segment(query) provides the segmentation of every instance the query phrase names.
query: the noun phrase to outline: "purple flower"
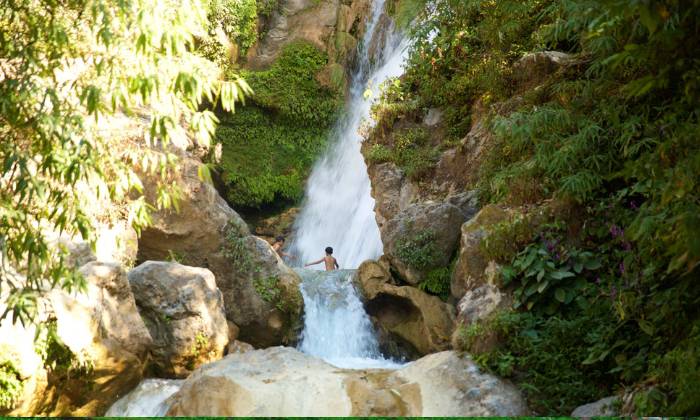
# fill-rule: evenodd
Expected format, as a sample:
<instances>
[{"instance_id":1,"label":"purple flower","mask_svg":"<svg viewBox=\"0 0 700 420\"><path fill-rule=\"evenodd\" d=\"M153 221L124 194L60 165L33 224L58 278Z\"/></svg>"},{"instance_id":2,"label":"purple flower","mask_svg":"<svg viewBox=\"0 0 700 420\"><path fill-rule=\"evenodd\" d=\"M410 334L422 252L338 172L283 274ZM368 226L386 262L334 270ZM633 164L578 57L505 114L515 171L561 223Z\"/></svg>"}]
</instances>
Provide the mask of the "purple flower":
<instances>
[{"instance_id":1,"label":"purple flower","mask_svg":"<svg viewBox=\"0 0 700 420\"><path fill-rule=\"evenodd\" d=\"M597 284L600 284L601 280L600 278L597 278L596 281Z\"/></svg>"},{"instance_id":2,"label":"purple flower","mask_svg":"<svg viewBox=\"0 0 700 420\"><path fill-rule=\"evenodd\" d=\"M560 257L558 253L556 255L557 260L558 259L560 258Z\"/></svg>"},{"instance_id":3,"label":"purple flower","mask_svg":"<svg viewBox=\"0 0 700 420\"><path fill-rule=\"evenodd\" d=\"M610 134L613 134L613 130L610 130Z\"/></svg>"}]
</instances>

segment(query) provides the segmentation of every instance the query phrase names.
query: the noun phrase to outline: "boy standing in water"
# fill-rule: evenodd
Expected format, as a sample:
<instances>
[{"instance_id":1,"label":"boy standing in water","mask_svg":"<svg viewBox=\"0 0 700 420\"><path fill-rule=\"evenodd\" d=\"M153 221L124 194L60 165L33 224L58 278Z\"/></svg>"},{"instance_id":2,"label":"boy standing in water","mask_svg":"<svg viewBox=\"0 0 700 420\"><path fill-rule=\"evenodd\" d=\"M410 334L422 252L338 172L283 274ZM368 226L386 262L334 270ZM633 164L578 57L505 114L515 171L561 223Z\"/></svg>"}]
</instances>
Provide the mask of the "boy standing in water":
<instances>
[{"instance_id":1,"label":"boy standing in water","mask_svg":"<svg viewBox=\"0 0 700 420\"><path fill-rule=\"evenodd\" d=\"M305 264L305 267L312 265L318 264L325 261L326 270L329 271L339 267L336 258L332 257L333 249L330 247L325 248L326 256L323 258L315 262Z\"/></svg>"},{"instance_id":2,"label":"boy standing in water","mask_svg":"<svg viewBox=\"0 0 700 420\"><path fill-rule=\"evenodd\" d=\"M292 259L296 259L296 256L290 254L284 253L286 252L281 251L281 245L282 247L286 239L281 235L276 237L276 242L273 246L274 251L278 253L280 255L285 256Z\"/></svg>"}]
</instances>

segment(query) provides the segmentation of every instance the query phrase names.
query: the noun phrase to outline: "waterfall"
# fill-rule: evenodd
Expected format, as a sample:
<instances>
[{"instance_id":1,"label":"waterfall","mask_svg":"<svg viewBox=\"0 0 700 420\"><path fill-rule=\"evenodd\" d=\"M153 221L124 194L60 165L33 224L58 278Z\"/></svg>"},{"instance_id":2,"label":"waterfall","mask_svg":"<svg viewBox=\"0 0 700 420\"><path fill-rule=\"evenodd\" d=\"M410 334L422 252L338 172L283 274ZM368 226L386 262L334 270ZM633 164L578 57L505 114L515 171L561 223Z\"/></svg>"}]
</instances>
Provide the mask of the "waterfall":
<instances>
[{"instance_id":1,"label":"waterfall","mask_svg":"<svg viewBox=\"0 0 700 420\"><path fill-rule=\"evenodd\" d=\"M106 413L104 417L163 417L172 403L172 399L182 386L183 380L149 379L144 379L137 387L112 405Z\"/></svg>"},{"instance_id":2,"label":"waterfall","mask_svg":"<svg viewBox=\"0 0 700 420\"><path fill-rule=\"evenodd\" d=\"M384 5L384 0L378 0L374 5L372 18L367 27L359 54L359 63L351 78L352 82L348 100L348 115L337 122L327 152L314 167L306 187L304 207L295 224L296 234L290 242L290 253L298 255L297 264L317 260L324 255L324 249L329 246L334 248L334 255L341 268L357 268L361 262L367 259L377 259L382 253L382 244L374 213L374 200L371 196L371 185L363 157L360 152L361 137L357 130L364 121L369 121L371 99L365 99L364 94L369 84L373 90L373 98L377 95L378 86L389 77L398 77L403 73L402 66L405 59L404 42L393 30L380 25L380 18ZM386 40L383 50L376 53L372 65L368 53L376 29L378 37L385 36Z\"/></svg>"},{"instance_id":3,"label":"waterfall","mask_svg":"<svg viewBox=\"0 0 700 420\"><path fill-rule=\"evenodd\" d=\"M392 29L380 26L380 19L384 6L384 0L374 3L372 19L366 30L356 72L352 77L348 115L336 124L330 146L323 157L313 169L307 185L305 205L296 223L297 234L290 243L291 252L298 255L297 264L317 260L324 255L324 249L328 246L335 248L333 254L342 268L355 269L366 259L377 259L382 253L382 245L374 213L374 200L371 196L371 185L360 149L362 139L357 129L365 121L369 121L371 100L364 98L368 86L373 89L373 97L377 92L378 86L388 78L401 76L405 45ZM372 323L364 310L359 294L351 280L354 270L335 270L327 272L297 268L296 272L302 279L301 291L305 302L304 328L298 350L317 356L338 367L355 369L376 368L399 368L401 364L382 358L380 354ZM376 54L374 67L368 54L373 37L383 37L387 40L382 51ZM314 267L324 268L322 264Z\"/></svg>"},{"instance_id":4,"label":"waterfall","mask_svg":"<svg viewBox=\"0 0 700 420\"><path fill-rule=\"evenodd\" d=\"M300 288L305 302L305 323L298 349L303 352L317 356L338 367L352 369L385 368L397 368L403 365L393 361L384 359L380 353L374 334L374 328L358 296L358 292L352 281L353 270L339 270L325 271L302 269L296 269L303 282Z\"/></svg>"}]
</instances>

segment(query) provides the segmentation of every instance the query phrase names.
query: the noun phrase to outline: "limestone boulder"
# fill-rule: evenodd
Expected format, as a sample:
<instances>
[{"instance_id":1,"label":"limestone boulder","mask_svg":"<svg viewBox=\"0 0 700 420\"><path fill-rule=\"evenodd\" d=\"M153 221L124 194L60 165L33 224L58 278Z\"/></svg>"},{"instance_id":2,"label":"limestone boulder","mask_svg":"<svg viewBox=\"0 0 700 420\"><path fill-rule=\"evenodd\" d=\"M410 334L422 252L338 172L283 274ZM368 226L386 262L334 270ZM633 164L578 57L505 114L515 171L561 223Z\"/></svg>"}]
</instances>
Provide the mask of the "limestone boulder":
<instances>
[{"instance_id":1,"label":"limestone boulder","mask_svg":"<svg viewBox=\"0 0 700 420\"><path fill-rule=\"evenodd\" d=\"M165 378L184 378L199 365L220 359L229 340L222 294L217 287L213 274L208 269L189 267L176 263L149 261L131 270L128 275L137 305L153 340L151 351L156 375Z\"/></svg>"},{"instance_id":2,"label":"limestone boulder","mask_svg":"<svg viewBox=\"0 0 700 420\"><path fill-rule=\"evenodd\" d=\"M381 336L387 336L394 344L392 352L385 348L384 352L392 356L401 356L410 360L428 354L448 349L450 336L455 317L455 311L453 307L441 301L438 297L430 295L410 286L395 286L392 278L380 264L371 260L363 262L356 272L354 278L361 290L366 311ZM386 347L391 343L379 343Z\"/></svg>"},{"instance_id":3,"label":"limestone boulder","mask_svg":"<svg viewBox=\"0 0 700 420\"><path fill-rule=\"evenodd\" d=\"M201 181L198 173L202 163L194 155L184 154L180 159L178 172L174 175L185 196L180 205L180 211L161 210L153 213L153 226L143 229L139 244L138 261L163 261L172 253L180 257L182 265L207 268L214 274L217 286L223 295L226 319L236 324L240 330L240 339L258 348L291 343L296 339L303 303L298 287L301 280L279 257L267 242L250 234L249 228L236 212L231 209L212 185ZM145 174L141 178L144 185L144 193L148 202L154 203L157 197L156 180ZM276 287L280 293L271 293Z\"/></svg>"},{"instance_id":4,"label":"limestone boulder","mask_svg":"<svg viewBox=\"0 0 700 420\"><path fill-rule=\"evenodd\" d=\"M384 284L397 285L396 281L392 277L387 269L378 262L373 260L366 260L358 267L353 275L353 279L360 289L364 301L368 301L376 298L378 294L382 293Z\"/></svg>"},{"instance_id":5,"label":"limestone boulder","mask_svg":"<svg viewBox=\"0 0 700 420\"><path fill-rule=\"evenodd\" d=\"M511 293L501 291L495 284L485 284L475 289L468 291L457 304L457 314L453 328L452 341L453 348L468 351L473 355L482 355L504 344L506 337L499 331L492 328L493 320L503 311L507 311L513 300ZM472 337L465 336L464 331L477 322L483 327L483 334Z\"/></svg>"},{"instance_id":6,"label":"limestone boulder","mask_svg":"<svg viewBox=\"0 0 700 420\"><path fill-rule=\"evenodd\" d=\"M460 357L457 352L441 352L423 358L397 371L396 376L403 382L420 384L421 406L421 416L431 417L435 416L498 417L533 416L532 412L515 385L494 375L483 372L472 362L469 356Z\"/></svg>"},{"instance_id":7,"label":"limestone boulder","mask_svg":"<svg viewBox=\"0 0 700 420\"><path fill-rule=\"evenodd\" d=\"M499 223L508 219L508 214L502 209L494 204L485 207L472 219L465 223L461 227L460 254L451 278L451 295L460 300L468 291L476 289L489 281L487 270L491 262L481 253L479 245L481 240L487 237L490 230Z\"/></svg>"},{"instance_id":8,"label":"limestone boulder","mask_svg":"<svg viewBox=\"0 0 700 420\"><path fill-rule=\"evenodd\" d=\"M36 367L36 357L31 355L35 350L28 347L29 341L25 334L14 335L20 339L14 346L25 346L21 374L31 374L24 381L23 394L10 411L1 414L12 416L33 416L38 414L52 416L101 416L112 403L138 385L150 362L149 350L152 344L152 339L139 313L125 273L122 267L116 264L89 262L78 271L87 281L87 293L70 294L60 289L55 289L47 293L40 303L40 321L54 326L56 335L66 347L54 343L52 352L46 354L47 360ZM39 341L46 339L45 331Z\"/></svg>"},{"instance_id":9,"label":"limestone boulder","mask_svg":"<svg viewBox=\"0 0 700 420\"><path fill-rule=\"evenodd\" d=\"M433 268L445 267L449 264L460 243L460 226L468 220L460 208L448 202L437 203L433 202L410 204L405 210L387 222L381 230L381 236L384 253L403 279L412 286L417 286L425 272ZM400 247L416 240L417 236L429 232L433 233L434 249L431 254L434 261L419 268L404 259L400 252Z\"/></svg>"},{"instance_id":10,"label":"limestone boulder","mask_svg":"<svg viewBox=\"0 0 700 420\"><path fill-rule=\"evenodd\" d=\"M370 164L368 167L368 173L373 185L372 195L375 200L375 217L380 230L383 228L387 221L393 219L396 215L405 210L412 202L417 191L408 179L404 176L403 172L392 163L384 163L380 164Z\"/></svg>"},{"instance_id":11,"label":"limestone boulder","mask_svg":"<svg viewBox=\"0 0 700 420\"><path fill-rule=\"evenodd\" d=\"M612 397L607 397L600 400L577 407L571 414L571 417L587 418L594 417L617 417L619 414L618 410L614 404L619 404L620 396L614 396Z\"/></svg>"},{"instance_id":12,"label":"limestone boulder","mask_svg":"<svg viewBox=\"0 0 700 420\"><path fill-rule=\"evenodd\" d=\"M382 416L387 417L416 416L532 416L523 398L512 384L493 375L481 372L467 357L461 358L454 352L444 352L429 356L398 370L349 370L337 368L314 356L308 355L291 348L276 347L262 350L231 355L217 362L201 366L185 380L175 396L166 416L266 416L273 417Z\"/></svg>"}]
</instances>

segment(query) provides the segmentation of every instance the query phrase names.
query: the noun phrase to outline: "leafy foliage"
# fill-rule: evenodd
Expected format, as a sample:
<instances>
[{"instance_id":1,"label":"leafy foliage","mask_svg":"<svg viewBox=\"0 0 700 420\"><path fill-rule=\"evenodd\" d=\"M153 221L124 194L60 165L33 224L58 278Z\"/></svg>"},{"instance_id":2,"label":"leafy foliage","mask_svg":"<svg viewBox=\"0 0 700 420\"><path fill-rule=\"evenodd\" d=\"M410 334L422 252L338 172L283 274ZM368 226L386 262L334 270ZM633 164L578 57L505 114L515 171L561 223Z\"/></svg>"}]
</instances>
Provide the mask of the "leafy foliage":
<instances>
[{"instance_id":1,"label":"leafy foliage","mask_svg":"<svg viewBox=\"0 0 700 420\"><path fill-rule=\"evenodd\" d=\"M245 234L243 224L237 220L231 220L229 223L230 227L226 231L226 240L225 245L221 250L222 254L227 258L231 259L235 268L242 273L247 273L248 269L252 266L252 260L248 242L249 236Z\"/></svg>"},{"instance_id":2,"label":"leafy foliage","mask_svg":"<svg viewBox=\"0 0 700 420\"><path fill-rule=\"evenodd\" d=\"M419 290L423 291L427 291L432 294L437 295L442 301L446 301L449 297L451 292L451 278L458 258L454 258L448 267L434 268L427 271L422 277L418 286Z\"/></svg>"},{"instance_id":3,"label":"leafy foliage","mask_svg":"<svg viewBox=\"0 0 700 420\"><path fill-rule=\"evenodd\" d=\"M440 106L445 110L450 136L461 139L477 119L490 131L479 171L479 200L518 205L555 197L567 198L588 213L577 224L565 228L552 223L530 243L525 238L515 246L499 239L509 237L505 230L482 246L488 254L506 261L502 275L516 287L517 313L512 313L507 346L481 358L485 366L518 379L541 414L569 414L575 406L618 391L612 383L628 386L645 381L659 386L658 391L637 395L639 414L689 415L697 411L692 382L697 376L697 363L689 351L697 335L699 289L697 267L700 262L700 151L697 146L698 128L700 29L700 1L544 0L519 1L453 0L405 0L399 6L398 17L414 41L406 74L378 103L364 152L377 159L391 159L388 137L395 120L412 117L422 107ZM552 70L529 73L522 56L554 50L572 54ZM692 368L681 374L680 363ZM507 104L517 104L514 109L503 111Z\"/></svg>"},{"instance_id":4,"label":"leafy foliage","mask_svg":"<svg viewBox=\"0 0 700 420\"><path fill-rule=\"evenodd\" d=\"M325 144L330 127L338 114L341 97L339 91L322 86L314 78L317 73L327 62L328 58L308 43L298 42L286 46L273 66L266 72L246 73L245 77L255 93L247 106L232 114L220 114L222 122L217 131L217 141L223 145L221 164L222 178L227 187L229 201L238 207L258 208L279 199L296 200L302 197L302 183L314 158Z\"/></svg>"},{"instance_id":5,"label":"leafy foliage","mask_svg":"<svg viewBox=\"0 0 700 420\"><path fill-rule=\"evenodd\" d=\"M98 125L117 113L133 116L145 104L151 105L151 121L147 136L149 143L159 141L165 150L174 132L176 121L188 122L192 136L206 148L215 130L217 120L213 112L199 108L205 98L232 111L235 100L240 100L247 86L243 81L219 82L202 60L188 52L193 47L193 40L187 29L205 22L199 5L186 2L175 8L149 2L98 0L72 0L60 5L45 1L7 0L0 2L0 63L3 75L0 85L0 158L4 174L0 179L0 249L2 256L0 285L9 305L0 318L12 313L13 321L20 320L25 325L35 318L41 283L46 279L52 287L61 287L68 291L85 291L86 283L66 266L63 259L67 251L49 245L44 233L45 228L80 236L95 246L95 233L80 187L86 185L99 198L107 198L127 207L129 218L137 231L150 223L149 211L153 209L140 195L141 184L131 167L139 164L144 172L160 173L156 204L160 208L176 207L181 193L177 185L167 180L168 170L177 164L176 156L170 153L159 154L147 148L118 147ZM203 171L200 175L205 180L209 172Z\"/></svg>"},{"instance_id":6,"label":"leafy foliage","mask_svg":"<svg viewBox=\"0 0 700 420\"><path fill-rule=\"evenodd\" d=\"M426 230L410 236L405 236L396 243L395 254L405 263L418 269L422 269L434 262L435 257L443 254L436 249L435 231L431 230Z\"/></svg>"}]
</instances>

